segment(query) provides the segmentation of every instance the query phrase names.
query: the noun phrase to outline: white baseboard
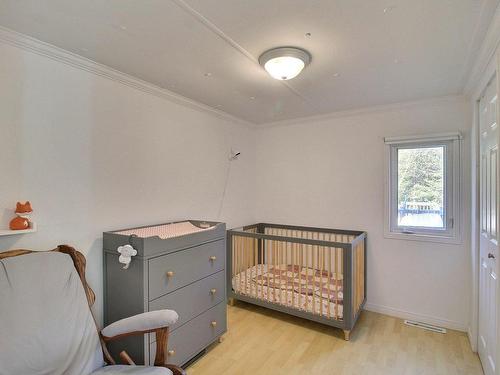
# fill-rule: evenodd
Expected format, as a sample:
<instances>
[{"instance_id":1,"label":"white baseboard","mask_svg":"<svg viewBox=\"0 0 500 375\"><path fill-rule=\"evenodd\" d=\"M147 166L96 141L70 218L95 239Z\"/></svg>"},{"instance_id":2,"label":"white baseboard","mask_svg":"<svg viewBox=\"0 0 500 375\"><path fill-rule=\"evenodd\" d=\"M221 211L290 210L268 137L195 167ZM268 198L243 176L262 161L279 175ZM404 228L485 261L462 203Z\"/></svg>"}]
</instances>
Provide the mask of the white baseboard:
<instances>
[{"instance_id":1,"label":"white baseboard","mask_svg":"<svg viewBox=\"0 0 500 375\"><path fill-rule=\"evenodd\" d=\"M396 317L402 319L406 319L413 320L446 328L450 329L464 332L468 332L468 327L463 323L455 321L431 316L423 314L415 313L390 307L375 304L367 302L364 307L364 309L370 311L390 316Z\"/></svg>"}]
</instances>

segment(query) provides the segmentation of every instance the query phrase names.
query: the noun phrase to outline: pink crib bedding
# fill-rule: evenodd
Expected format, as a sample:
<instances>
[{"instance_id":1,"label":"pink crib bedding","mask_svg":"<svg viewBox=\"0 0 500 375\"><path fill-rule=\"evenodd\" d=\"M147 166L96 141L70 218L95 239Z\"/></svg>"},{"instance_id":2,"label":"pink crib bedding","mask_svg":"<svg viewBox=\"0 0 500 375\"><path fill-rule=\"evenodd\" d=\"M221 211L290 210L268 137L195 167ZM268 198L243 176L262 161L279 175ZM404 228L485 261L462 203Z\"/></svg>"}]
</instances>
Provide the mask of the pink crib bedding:
<instances>
[{"instance_id":1,"label":"pink crib bedding","mask_svg":"<svg viewBox=\"0 0 500 375\"><path fill-rule=\"evenodd\" d=\"M343 278L342 274L329 273L325 271L316 270L311 268L288 265L269 266L264 264L260 264L249 268L233 277L232 285L235 292L255 298L324 316L329 318L342 319L343 309Z\"/></svg>"},{"instance_id":2,"label":"pink crib bedding","mask_svg":"<svg viewBox=\"0 0 500 375\"><path fill-rule=\"evenodd\" d=\"M162 239L172 238L194 233L203 231L211 229L211 227L207 228L201 228L194 225L188 221L183 222L173 223L147 227L130 229L121 231L114 233L125 235L135 235L141 238L145 238L157 236Z\"/></svg>"}]
</instances>

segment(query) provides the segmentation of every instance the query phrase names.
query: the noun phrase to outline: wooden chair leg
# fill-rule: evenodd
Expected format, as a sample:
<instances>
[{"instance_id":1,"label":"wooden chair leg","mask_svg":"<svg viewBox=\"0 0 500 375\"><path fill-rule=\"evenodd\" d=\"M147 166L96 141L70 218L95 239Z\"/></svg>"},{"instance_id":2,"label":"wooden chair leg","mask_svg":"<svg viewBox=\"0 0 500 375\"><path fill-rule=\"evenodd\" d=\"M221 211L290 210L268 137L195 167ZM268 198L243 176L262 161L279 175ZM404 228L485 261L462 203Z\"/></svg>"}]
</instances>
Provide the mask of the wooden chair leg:
<instances>
[{"instance_id":1,"label":"wooden chair leg","mask_svg":"<svg viewBox=\"0 0 500 375\"><path fill-rule=\"evenodd\" d=\"M122 361L126 364L135 366L136 365L132 359L128 354L126 351L123 351L119 353L119 355Z\"/></svg>"},{"instance_id":2,"label":"wooden chair leg","mask_svg":"<svg viewBox=\"0 0 500 375\"><path fill-rule=\"evenodd\" d=\"M156 339L156 353L154 362L155 366L164 366L166 362L166 356L168 340L169 329L168 328L163 328L155 331Z\"/></svg>"},{"instance_id":3,"label":"wooden chair leg","mask_svg":"<svg viewBox=\"0 0 500 375\"><path fill-rule=\"evenodd\" d=\"M343 330L344 334L345 341L349 341L350 340L350 336L351 332L350 330Z\"/></svg>"}]
</instances>

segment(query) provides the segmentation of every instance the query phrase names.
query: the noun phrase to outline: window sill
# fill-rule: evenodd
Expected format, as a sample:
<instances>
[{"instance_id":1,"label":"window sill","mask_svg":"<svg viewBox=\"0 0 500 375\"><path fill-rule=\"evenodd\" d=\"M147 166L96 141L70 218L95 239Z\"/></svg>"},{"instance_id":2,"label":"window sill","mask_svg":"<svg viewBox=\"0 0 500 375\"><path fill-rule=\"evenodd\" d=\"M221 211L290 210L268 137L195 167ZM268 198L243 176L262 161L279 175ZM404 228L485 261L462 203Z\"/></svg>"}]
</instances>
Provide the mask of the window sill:
<instances>
[{"instance_id":1,"label":"window sill","mask_svg":"<svg viewBox=\"0 0 500 375\"><path fill-rule=\"evenodd\" d=\"M462 240L461 236L447 237L449 236L439 236L428 234L411 233L413 234L408 233L394 232L384 231L384 238L390 239L401 240L405 240L427 242L441 243L454 244L462 244Z\"/></svg>"}]
</instances>

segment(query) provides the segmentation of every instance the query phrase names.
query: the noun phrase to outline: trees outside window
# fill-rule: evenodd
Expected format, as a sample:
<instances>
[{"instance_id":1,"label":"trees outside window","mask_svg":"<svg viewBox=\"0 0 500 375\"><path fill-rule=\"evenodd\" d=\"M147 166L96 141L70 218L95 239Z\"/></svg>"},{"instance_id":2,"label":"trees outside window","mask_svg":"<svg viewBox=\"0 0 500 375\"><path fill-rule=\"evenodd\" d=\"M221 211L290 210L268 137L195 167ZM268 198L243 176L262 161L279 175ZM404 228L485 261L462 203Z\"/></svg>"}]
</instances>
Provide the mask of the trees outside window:
<instances>
[{"instance_id":1,"label":"trees outside window","mask_svg":"<svg viewBox=\"0 0 500 375\"><path fill-rule=\"evenodd\" d=\"M406 226L429 227L443 228L444 224L444 146L438 147L429 147L402 149L398 149L398 225Z\"/></svg>"}]
</instances>

